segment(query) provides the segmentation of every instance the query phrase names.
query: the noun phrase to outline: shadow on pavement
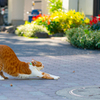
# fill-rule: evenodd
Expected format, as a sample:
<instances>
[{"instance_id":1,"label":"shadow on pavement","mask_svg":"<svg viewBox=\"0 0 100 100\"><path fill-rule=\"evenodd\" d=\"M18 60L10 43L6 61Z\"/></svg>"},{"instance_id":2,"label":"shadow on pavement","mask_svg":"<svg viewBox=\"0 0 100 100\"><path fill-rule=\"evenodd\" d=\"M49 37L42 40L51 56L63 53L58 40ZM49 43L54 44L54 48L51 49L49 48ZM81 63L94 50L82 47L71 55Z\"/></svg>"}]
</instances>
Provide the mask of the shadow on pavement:
<instances>
[{"instance_id":1,"label":"shadow on pavement","mask_svg":"<svg viewBox=\"0 0 100 100\"><path fill-rule=\"evenodd\" d=\"M0 33L0 44L8 45L9 46L13 49L17 56L21 57L21 56L25 57L23 56L58 56L73 55L88 54L100 54L100 51L98 50L86 50L77 48L72 46L67 42L65 42L60 40L44 39L30 39L22 37L19 37L13 34L10 34Z\"/></svg>"}]
</instances>

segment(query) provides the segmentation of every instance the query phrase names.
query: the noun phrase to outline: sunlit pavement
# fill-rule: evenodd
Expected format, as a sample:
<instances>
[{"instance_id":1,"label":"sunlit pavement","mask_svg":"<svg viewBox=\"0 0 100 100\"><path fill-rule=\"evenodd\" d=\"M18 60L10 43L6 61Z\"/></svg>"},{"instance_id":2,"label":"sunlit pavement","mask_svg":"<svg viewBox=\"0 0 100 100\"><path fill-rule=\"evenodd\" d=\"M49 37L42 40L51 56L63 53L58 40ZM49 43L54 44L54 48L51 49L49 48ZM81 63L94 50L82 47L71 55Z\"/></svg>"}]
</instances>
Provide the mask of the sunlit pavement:
<instances>
[{"instance_id":1,"label":"sunlit pavement","mask_svg":"<svg viewBox=\"0 0 100 100\"><path fill-rule=\"evenodd\" d=\"M46 72L55 75L60 76L60 79L56 80L47 80L36 77L31 78L23 80L16 78L13 77L6 74L9 78L8 80L0 81L0 100L80 100L84 97L79 97L77 91L76 93L75 91L76 95L70 94L69 91L81 87L96 86L100 86L100 50L85 50L76 48L71 46L68 42L62 41L59 39L30 39L22 37L14 36L16 35L10 34L0 33L0 44L4 44L10 46L15 52L18 57L21 61L29 62L33 59L32 58L42 62L44 66L44 69L41 71ZM60 92L64 92L66 91L62 89L67 89L65 96L61 95L64 93L56 93L61 90L63 91ZM87 97L85 100L88 100L87 98L91 99L92 98ZM93 100L98 100L99 97L97 98Z\"/></svg>"}]
</instances>

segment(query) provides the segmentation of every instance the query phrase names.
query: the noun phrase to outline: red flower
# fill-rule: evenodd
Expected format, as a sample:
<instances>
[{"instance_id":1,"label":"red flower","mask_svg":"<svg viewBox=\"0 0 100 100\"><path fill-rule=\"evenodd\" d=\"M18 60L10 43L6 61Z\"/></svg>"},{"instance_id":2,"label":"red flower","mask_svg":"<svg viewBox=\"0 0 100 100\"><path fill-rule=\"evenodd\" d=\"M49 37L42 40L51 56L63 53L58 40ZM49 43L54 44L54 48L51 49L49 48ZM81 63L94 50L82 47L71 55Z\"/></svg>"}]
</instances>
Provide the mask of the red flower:
<instances>
[{"instance_id":1,"label":"red flower","mask_svg":"<svg viewBox=\"0 0 100 100\"><path fill-rule=\"evenodd\" d=\"M94 24L93 23L90 19L90 25Z\"/></svg>"},{"instance_id":2,"label":"red flower","mask_svg":"<svg viewBox=\"0 0 100 100\"><path fill-rule=\"evenodd\" d=\"M97 17L89 16L92 17L92 20L90 20L90 25L97 24L98 22L98 21Z\"/></svg>"},{"instance_id":3,"label":"red flower","mask_svg":"<svg viewBox=\"0 0 100 100\"><path fill-rule=\"evenodd\" d=\"M40 15L39 13L38 17L42 17L41 13Z\"/></svg>"},{"instance_id":4,"label":"red flower","mask_svg":"<svg viewBox=\"0 0 100 100\"><path fill-rule=\"evenodd\" d=\"M99 19L100 22L100 15L97 16L99 16L98 20Z\"/></svg>"},{"instance_id":5,"label":"red flower","mask_svg":"<svg viewBox=\"0 0 100 100\"><path fill-rule=\"evenodd\" d=\"M33 16L32 20L36 21L34 20L38 19L38 17L42 17L42 15L40 14L36 16Z\"/></svg>"},{"instance_id":6,"label":"red flower","mask_svg":"<svg viewBox=\"0 0 100 100\"><path fill-rule=\"evenodd\" d=\"M48 25L50 25L50 20L48 20Z\"/></svg>"},{"instance_id":7,"label":"red flower","mask_svg":"<svg viewBox=\"0 0 100 100\"><path fill-rule=\"evenodd\" d=\"M50 20L53 21L53 18Z\"/></svg>"},{"instance_id":8,"label":"red flower","mask_svg":"<svg viewBox=\"0 0 100 100\"><path fill-rule=\"evenodd\" d=\"M36 18L34 15L32 18L33 21L37 19Z\"/></svg>"},{"instance_id":9,"label":"red flower","mask_svg":"<svg viewBox=\"0 0 100 100\"><path fill-rule=\"evenodd\" d=\"M38 16L37 16L34 18L38 19Z\"/></svg>"},{"instance_id":10,"label":"red flower","mask_svg":"<svg viewBox=\"0 0 100 100\"><path fill-rule=\"evenodd\" d=\"M43 16L46 16L44 13Z\"/></svg>"},{"instance_id":11,"label":"red flower","mask_svg":"<svg viewBox=\"0 0 100 100\"><path fill-rule=\"evenodd\" d=\"M94 17L92 20L95 25L98 21L97 17Z\"/></svg>"},{"instance_id":12,"label":"red flower","mask_svg":"<svg viewBox=\"0 0 100 100\"><path fill-rule=\"evenodd\" d=\"M44 20L41 21L44 22Z\"/></svg>"}]
</instances>

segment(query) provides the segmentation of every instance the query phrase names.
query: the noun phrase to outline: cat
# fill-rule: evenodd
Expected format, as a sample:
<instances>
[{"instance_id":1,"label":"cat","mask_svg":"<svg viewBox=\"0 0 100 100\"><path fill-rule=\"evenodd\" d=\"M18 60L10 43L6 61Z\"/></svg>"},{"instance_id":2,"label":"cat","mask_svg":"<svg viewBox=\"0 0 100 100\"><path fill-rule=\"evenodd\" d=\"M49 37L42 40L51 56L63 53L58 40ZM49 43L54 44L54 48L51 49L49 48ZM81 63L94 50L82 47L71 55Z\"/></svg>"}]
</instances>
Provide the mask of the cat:
<instances>
[{"instance_id":1,"label":"cat","mask_svg":"<svg viewBox=\"0 0 100 100\"><path fill-rule=\"evenodd\" d=\"M23 79L35 76L46 79L58 79L61 77L53 75L39 71L42 70L44 68L43 64L40 62L33 59L32 60L31 62L26 62L28 63L20 61L14 52L9 46L5 45L0 45L0 80L8 79L8 77L5 77L3 73L4 72L12 76L21 78Z\"/></svg>"}]
</instances>

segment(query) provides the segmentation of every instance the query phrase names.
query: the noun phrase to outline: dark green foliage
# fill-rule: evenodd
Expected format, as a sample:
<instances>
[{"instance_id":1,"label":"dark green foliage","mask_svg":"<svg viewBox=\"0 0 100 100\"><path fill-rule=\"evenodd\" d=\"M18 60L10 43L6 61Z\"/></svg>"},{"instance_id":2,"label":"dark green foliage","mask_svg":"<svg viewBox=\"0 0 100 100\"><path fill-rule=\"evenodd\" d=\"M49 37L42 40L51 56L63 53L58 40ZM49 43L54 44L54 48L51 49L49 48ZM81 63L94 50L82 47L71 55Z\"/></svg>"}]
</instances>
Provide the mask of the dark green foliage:
<instances>
[{"instance_id":1,"label":"dark green foliage","mask_svg":"<svg viewBox=\"0 0 100 100\"><path fill-rule=\"evenodd\" d=\"M91 28L93 30L100 30L100 22L97 23L92 25Z\"/></svg>"},{"instance_id":2,"label":"dark green foliage","mask_svg":"<svg viewBox=\"0 0 100 100\"><path fill-rule=\"evenodd\" d=\"M88 25L84 27L82 26L77 28L73 28L69 30L66 31L66 34L68 39L71 44L77 47L87 49L99 49L100 47L100 31L94 31L89 29L88 26Z\"/></svg>"}]
</instances>

